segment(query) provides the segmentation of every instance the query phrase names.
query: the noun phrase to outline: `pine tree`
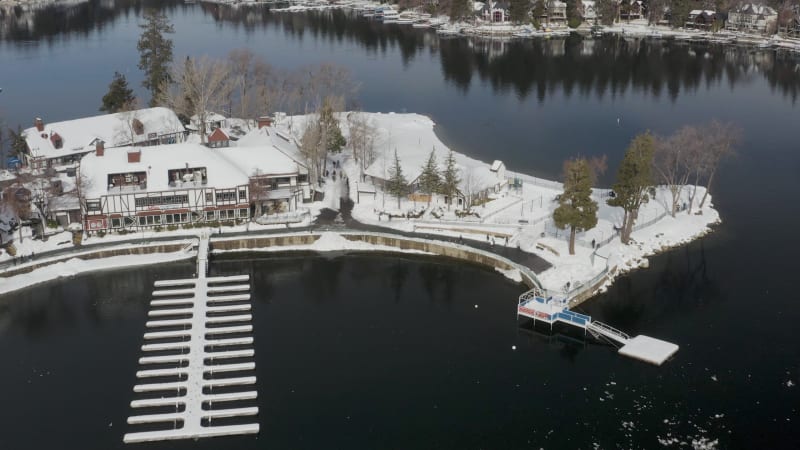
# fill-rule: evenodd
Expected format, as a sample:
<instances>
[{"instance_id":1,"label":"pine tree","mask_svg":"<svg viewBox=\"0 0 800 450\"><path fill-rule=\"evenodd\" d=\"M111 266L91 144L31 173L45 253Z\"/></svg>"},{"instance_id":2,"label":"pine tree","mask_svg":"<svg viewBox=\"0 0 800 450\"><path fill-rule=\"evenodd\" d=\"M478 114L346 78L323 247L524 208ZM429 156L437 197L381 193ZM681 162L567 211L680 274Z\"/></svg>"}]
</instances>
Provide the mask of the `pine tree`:
<instances>
[{"instance_id":1,"label":"pine tree","mask_svg":"<svg viewBox=\"0 0 800 450\"><path fill-rule=\"evenodd\" d=\"M472 10L472 2L469 0L451 0L449 17L450 16L451 20L457 20L465 18L469 16Z\"/></svg>"},{"instance_id":2,"label":"pine tree","mask_svg":"<svg viewBox=\"0 0 800 450\"><path fill-rule=\"evenodd\" d=\"M326 152L339 153L346 144L346 141L342 134L338 119L335 117L332 105L326 100L324 102L320 112L319 119L320 129L322 130L326 140Z\"/></svg>"},{"instance_id":3,"label":"pine tree","mask_svg":"<svg viewBox=\"0 0 800 450\"><path fill-rule=\"evenodd\" d=\"M116 71L112 81L109 85L109 89L102 99L102 105L98 110L109 113L116 113L130 108L134 103L136 99L133 94L133 90L129 88L125 76Z\"/></svg>"},{"instance_id":4,"label":"pine tree","mask_svg":"<svg viewBox=\"0 0 800 450\"><path fill-rule=\"evenodd\" d=\"M445 161L445 170L442 176L442 180L440 193L448 197L448 209L453 199L457 195L460 182L459 171L456 165L454 155L451 150Z\"/></svg>"},{"instance_id":5,"label":"pine tree","mask_svg":"<svg viewBox=\"0 0 800 450\"><path fill-rule=\"evenodd\" d=\"M617 181L613 184L612 188L616 196L606 202L611 206L623 207L624 213L621 234L621 243L628 244L633 225L637 217L640 206L649 201L648 191L652 184L652 169L655 146L654 137L648 132L635 136L625 154L617 173Z\"/></svg>"},{"instance_id":6,"label":"pine tree","mask_svg":"<svg viewBox=\"0 0 800 450\"><path fill-rule=\"evenodd\" d=\"M598 205L591 197L591 189L594 177L589 162L583 158L566 161L564 168L564 192L560 198L558 207L554 210L553 217L555 223L558 228L563 229L570 226L569 254L574 255L575 238L577 231L588 230L596 226Z\"/></svg>"},{"instance_id":7,"label":"pine tree","mask_svg":"<svg viewBox=\"0 0 800 450\"><path fill-rule=\"evenodd\" d=\"M394 163L389 172L389 179L387 183L387 191L392 195L396 197L398 202L398 210L401 206L401 197L407 194L408 188L408 183L402 171L402 167L396 150L395 149L394 159Z\"/></svg>"},{"instance_id":8,"label":"pine tree","mask_svg":"<svg viewBox=\"0 0 800 450\"><path fill-rule=\"evenodd\" d=\"M432 195L440 190L441 182L441 178L436 160L435 151L433 148L426 163L423 167L419 179L420 191L428 195L428 204L430 205Z\"/></svg>"},{"instance_id":9,"label":"pine tree","mask_svg":"<svg viewBox=\"0 0 800 450\"><path fill-rule=\"evenodd\" d=\"M510 0L509 6L509 10L510 20L515 23L521 23L529 21L529 14L531 7L529 0Z\"/></svg>"},{"instance_id":10,"label":"pine tree","mask_svg":"<svg viewBox=\"0 0 800 450\"><path fill-rule=\"evenodd\" d=\"M150 106L157 106L163 98L164 89L172 80L169 69L171 63L173 59L173 42L164 35L174 33L174 28L169 22L164 12L148 9L144 14L145 23L138 25L143 31L136 46L140 54L139 69L146 73L142 85L151 92Z\"/></svg>"}]
</instances>

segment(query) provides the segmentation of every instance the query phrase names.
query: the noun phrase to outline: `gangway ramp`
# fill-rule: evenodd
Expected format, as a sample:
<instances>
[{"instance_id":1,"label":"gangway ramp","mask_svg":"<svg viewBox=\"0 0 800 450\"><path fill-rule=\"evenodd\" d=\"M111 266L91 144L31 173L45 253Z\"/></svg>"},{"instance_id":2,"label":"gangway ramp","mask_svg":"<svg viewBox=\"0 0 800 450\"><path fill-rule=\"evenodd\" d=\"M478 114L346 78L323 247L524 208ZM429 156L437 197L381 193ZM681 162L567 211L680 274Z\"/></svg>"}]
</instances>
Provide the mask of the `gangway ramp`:
<instances>
[{"instance_id":1,"label":"gangway ramp","mask_svg":"<svg viewBox=\"0 0 800 450\"><path fill-rule=\"evenodd\" d=\"M602 322L594 320L589 316L569 310L567 299L548 296L543 290L533 289L522 294L519 299L517 315L531 318L535 321L542 321L551 325L557 322L584 329L594 337L611 343L618 347L618 353L636 359L657 365L661 365L678 351L679 346L675 344L643 335L638 335L632 338L626 333Z\"/></svg>"}]
</instances>

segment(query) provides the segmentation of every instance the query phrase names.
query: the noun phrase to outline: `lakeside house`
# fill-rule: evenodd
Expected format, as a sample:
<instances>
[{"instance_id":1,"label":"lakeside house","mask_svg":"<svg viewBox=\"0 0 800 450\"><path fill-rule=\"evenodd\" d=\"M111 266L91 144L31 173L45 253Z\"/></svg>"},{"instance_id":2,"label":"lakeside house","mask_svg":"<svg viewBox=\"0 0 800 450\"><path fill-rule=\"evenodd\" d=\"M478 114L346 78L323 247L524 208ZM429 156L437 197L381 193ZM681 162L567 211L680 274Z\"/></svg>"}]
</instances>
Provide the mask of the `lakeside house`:
<instances>
[{"instance_id":1,"label":"lakeside house","mask_svg":"<svg viewBox=\"0 0 800 450\"><path fill-rule=\"evenodd\" d=\"M618 5L619 9L620 19L631 20L635 20L643 18L644 14L644 8L642 0L618 0Z\"/></svg>"},{"instance_id":2,"label":"lakeside house","mask_svg":"<svg viewBox=\"0 0 800 450\"><path fill-rule=\"evenodd\" d=\"M685 24L686 28L692 28L706 30L713 28L717 21L717 15L716 11L710 10L692 10L689 14L687 22Z\"/></svg>"},{"instance_id":3,"label":"lakeside house","mask_svg":"<svg viewBox=\"0 0 800 450\"><path fill-rule=\"evenodd\" d=\"M748 3L732 9L729 13L725 28L732 30L751 32L756 32L764 34L771 28L773 32L777 21L778 15L776 10L768 6L761 4Z\"/></svg>"},{"instance_id":4,"label":"lakeside house","mask_svg":"<svg viewBox=\"0 0 800 450\"><path fill-rule=\"evenodd\" d=\"M296 211L300 203L311 199L307 169L280 149L290 149L292 144L280 138L275 130L264 128L252 131L233 146L214 148L194 143L185 143L152 147L124 147L101 150L83 157L80 168L81 174L85 179L84 195L85 201L84 226L87 231L123 229L246 220L263 215Z\"/></svg>"},{"instance_id":5,"label":"lakeside house","mask_svg":"<svg viewBox=\"0 0 800 450\"><path fill-rule=\"evenodd\" d=\"M176 114L168 108L156 107L126 112L102 115L52 123L47 123L41 118L36 118L33 127L24 130L23 134L26 144L23 156L24 165L32 169L56 168L62 170L72 167L85 155L102 146L107 149L132 145L139 146L153 146L183 142L186 138L187 132Z\"/></svg>"},{"instance_id":6,"label":"lakeside house","mask_svg":"<svg viewBox=\"0 0 800 450\"><path fill-rule=\"evenodd\" d=\"M510 20L509 5L507 2L494 2L490 0L483 5L479 12L480 18L485 21L496 23L503 23Z\"/></svg>"},{"instance_id":7,"label":"lakeside house","mask_svg":"<svg viewBox=\"0 0 800 450\"><path fill-rule=\"evenodd\" d=\"M593 23L599 19L599 15L597 11L596 4L595 0L580 0L582 1L578 4L579 12L584 21Z\"/></svg>"}]
</instances>

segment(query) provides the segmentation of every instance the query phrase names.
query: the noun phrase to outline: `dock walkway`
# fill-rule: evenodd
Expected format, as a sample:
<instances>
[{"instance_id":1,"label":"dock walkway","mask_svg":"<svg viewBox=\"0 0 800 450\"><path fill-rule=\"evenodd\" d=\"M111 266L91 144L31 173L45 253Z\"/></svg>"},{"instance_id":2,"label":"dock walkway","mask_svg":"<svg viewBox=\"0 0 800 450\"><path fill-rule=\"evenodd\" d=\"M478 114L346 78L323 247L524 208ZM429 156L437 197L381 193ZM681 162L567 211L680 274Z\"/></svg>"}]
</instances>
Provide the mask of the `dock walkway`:
<instances>
[{"instance_id":1,"label":"dock walkway","mask_svg":"<svg viewBox=\"0 0 800 450\"><path fill-rule=\"evenodd\" d=\"M127 421L136 431L126 433L122 441L129 443L259 433L259 423L238 423L230 418L248 418L258 414L258 407L247 404L257 398L254 355L250 308L249 275L207 277L209 238L205 235L200 238L197 265L197 278L156 281L143 346L144 356L138 359L142 369L135 374L142 382L132 388L138 397L130 403L135 412Z\"/></svg>"}]
</instances>

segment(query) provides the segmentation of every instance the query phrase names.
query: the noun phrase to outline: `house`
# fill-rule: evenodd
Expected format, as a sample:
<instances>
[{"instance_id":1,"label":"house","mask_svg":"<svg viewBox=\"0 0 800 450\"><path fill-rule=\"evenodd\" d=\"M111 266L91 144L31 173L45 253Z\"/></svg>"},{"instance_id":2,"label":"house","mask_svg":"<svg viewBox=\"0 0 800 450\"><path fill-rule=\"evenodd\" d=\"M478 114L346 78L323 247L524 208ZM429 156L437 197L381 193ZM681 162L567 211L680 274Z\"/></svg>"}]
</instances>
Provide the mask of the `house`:
<instances>
[{"instance_id":1,"label":"house","mask_svg":"<svg viewBox=\"0 0 800 450\"><path fill-rule=\"evenodd\" d=\"M747 3L733 9L729 13L726 28L739 31L756 32L764 34L769 28L773 31L778 17L777 11L771 7L760 4Z\"/></svg>"},{"instance_id":2,"label":"house","mask_svg":"<svg viewBox=\"0 0 800 450\"><path fill-rule=\"evenodd\" d=\"M692 10L689 14L688 19L685 25L688 28L704 29L706 30L710 29L715 25L717 18L716 12L711 10Z\"/></svg>"},{"instance_id":3,"label":"house","mask_svg":"<svg viewBox=\"0 0 800 450\"><path fill-rule=\"evenodd\" d=\"M207 146L212 148L229 147L232 141L238 140L238 137L232 136L230 132L222 128L217 128L207 137Z\"/></svg>"},{"instance_id":4,"label":"house","mask_svg":"<svg viewBox=\"0 0 800 450\"><path fill-rule=\"evenodd\" d=\"M227 125L228 118L218 113L210 111L207 111L202 118L197 114L190 117L187 128L198 133L201 127L201 123L205 124L204 128L206 133L212 132L216 129Z\"/></svg>"},{"instance_id":5,"label":"house","mask_svg":"<svg viewBox=\"0 0 800 450\"><path fill-rule=\"evenodd\" d=\"M640 0L619 0L620 19L633 20L640 19L644 16L644 11L643 2Z\"/></svg>"},{"instance_id":6,"label":"house","mask_svg":"<svg viewBox=\"0 0 800 450\"><path fill-rule=\"evenodd\" d=\"M448 150L433 131L433 123L430 118L416 114L404 114L400 117L394 114L371 114L370 117L376 128L386 134L385 142L382 137L380 146L386 150L377 155L375 159L364 171L361 183L368 182L377 186L385 186L390 177L391 169L394 163L395 150L404 175L409 184L409 192L419 193L419 178L432 150L436 149L435 153L440 172L444 169ZM443 198L445 202L463 206L471 203L471 201L502 189L507 183L505 176L505 167L499 160L491 166L460 154L454 154L456 165L460 173L459 193L455 199ZM423 199L424 195L415 195L419 199Z\"/></svg>"},{"instance_id":7,"label":"house","mask_svg":"<svg viewBox=\"0 0 800 450\"><path fill-rule=\"evenodd\" d=\"M110 148L134 145L139 146L150 146L184 142L186 135L185 129L175 113L167 108L158 107L97 116L46 124L42 118L36 118L33 127L26 129L23 133L26 143L26 147L23 157L25 166L34 169L53 167L61 168L75 164L82 156L94 151L99 147Z\"/></svg>"},{"instance_id":8,"label":"house","mask_svg":"<svg viewBox=\"0 0 800 450\"><path fill-rule=\"evenodd\" d=\"M80 171L86 182L83 193L85 199L84 210L84 229L88 231L127 229L161 226L174 226L199 222L230 221L236 219L248 220L250 216L248 177L214 150L198 144L183 143L156 147L123 147L105 150L102 154L88 154L81 162Z\"/></svg>"},{"instance_id":9,"label":"house","mask_svg":"<svg viewBox=\"0 0 800 450\"><path fill-rule=\"evenodd\" d=\"M482 20L495 23L503 23L510 20L509 9L509 4L505 2L494 2L490 0L484 4L480 11L480 16Z\"/></svg>"},{"instance_id":10,"label":"house","mask_svg":"<svg viewBox=\"0 0 800 450\"><path fill-rule=\"evenodd\" d=\"M781 28L781 32L783 32L787 37L800 38L800 13L793 18L789 22L786 26Z\"/></svg>"},{"instance_id":11,"label":"house","mask_svg":"<svg viewBox=\"0 0 800 450\"><path fill-rule=\"evenodd\" d=\"M566 13L567 4L558 0L553 1L545 3L545 9L546 19L547 23L565 23L567 18Z\"/></svg>"},{"instance_id":12,"label":"house","mask_svg":"<svg viewBox=\"0 0 800 450\"><path fill-rule=\"evenodd\" d=\"M578 5L579 11L584 21L589 22L595 22L599 17L597 12L595 0L582 0Z\"/></svg>"}]
</instances>

